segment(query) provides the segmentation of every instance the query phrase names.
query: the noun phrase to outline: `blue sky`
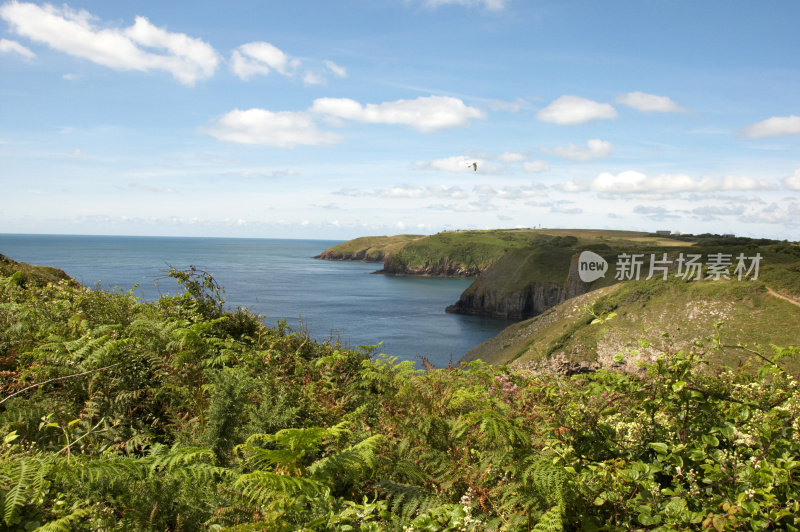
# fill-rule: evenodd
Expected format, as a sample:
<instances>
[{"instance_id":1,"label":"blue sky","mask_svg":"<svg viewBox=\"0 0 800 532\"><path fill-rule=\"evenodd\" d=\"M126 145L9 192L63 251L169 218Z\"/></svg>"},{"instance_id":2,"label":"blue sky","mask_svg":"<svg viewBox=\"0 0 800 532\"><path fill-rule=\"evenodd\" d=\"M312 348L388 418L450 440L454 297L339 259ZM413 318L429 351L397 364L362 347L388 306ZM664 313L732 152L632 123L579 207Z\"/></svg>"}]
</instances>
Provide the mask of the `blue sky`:
<instances>
[{"instance_id":1,"label":"blue sky","mask_svg":"<svg viewBox=\"0 0 800 532\"><path fill-rule=\"evenodd\" d=\"M758 2L684 1L382 0L297 2L73 2L55 4L0 1L0 232L268 237L345 239L367 234L434 233L444 229L515 227L572 227L726 233L797 240L800 227L800 2Z\"/></svg>"}]
</instances>

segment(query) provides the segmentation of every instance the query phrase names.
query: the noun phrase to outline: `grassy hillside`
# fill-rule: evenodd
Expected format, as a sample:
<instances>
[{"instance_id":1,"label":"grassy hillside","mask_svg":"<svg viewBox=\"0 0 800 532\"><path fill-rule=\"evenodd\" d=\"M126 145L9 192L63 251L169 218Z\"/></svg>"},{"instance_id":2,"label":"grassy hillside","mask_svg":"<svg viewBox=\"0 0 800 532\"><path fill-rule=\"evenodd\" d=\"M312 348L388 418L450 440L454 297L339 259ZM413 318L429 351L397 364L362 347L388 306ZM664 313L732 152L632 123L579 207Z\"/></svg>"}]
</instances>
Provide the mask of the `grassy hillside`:
<instances>
[{"instance_id":1,"label":"grassy hillside","mask_svg":"<svg viewBox=\"0 0 800 532\"><path fill-rule=\"evenodd\" d=\"M287 531L419 531L670 530L799 530L800 393L797 381L781 367L797 361L797 348L752 352L756 370L706 371L705 364L722 349L712 340L699 342L683 352L664 351L643 375L599 372L572 378L538 375L482 364L420 372L411 363L373 354L369 347L352 350L312 340L283 326L269 328L247 310L226 311L214 280L197 271L171 271L187 293L144 304L131 294L90 290L65 280L50 282L48 272L15 264L0 277L0 529L9 530L137 531L142 530ZM618 308L645 300L611 286ZM754 306L771 304L756 290L749 294ZM31 274L23 283L17 272Z\"/></svg>"},{"instance_id":2,"label":"grassy hillside","mask_svg":"<svg viewBox=\"0 0 800 532\"><path fill-rule=\"evenodd\" d=\"M648 277L651 255L660 260L665 253L674 274L680 256L700 255L702 264L717 254L728 256L734 263L740 252L749 258L760 253L762 265L783 265L800 260L800 249L797 245L773 241L731 238L723 239L714 236L698 237L691 241L650 237L635 233L595 231L564 231L564 236L538 235L529 246L510 251L497 260L468 287L449 311L491 315L521 319L533 316L568 298L617 282L615 278L618 259L623 254L637 254L643 262L640 278ZM576 260L580 253L587 250L595 252L608 262L609 270L604 277L589 284L583 283L579 278ZM771 282L781 289L800 289L794 270L779 269L779 274L772 277ZM771 275L768 271L761 275Z\"/></svg>"},{"instance_id":3,"label":"grassy hillside","mask_svg":"<svg viewBox=\"0 0 800 532\"><path fill-rule=\"evenodd\" d=\"M330 248L322 253L319 258L342 260L384 260L385 273L401 274L473 276L485 271L493 264L510 252L526 249L533 249L546 245L557 248L570 248L596 246L618 249L635 249L644 246L656 247L683 246L692 245L684 241L632 231L539 229L498 229L490 230L448 231L429 236L401 235L390 237L361 237Z\"/></svg>"},{"instance_id":4,"label":"grassy hillside","mask_svg":"<svg viewBox=\"0 0 800 532\"><path fill-rule=\"evenodd\" d=\"M420 235L396 235L392 236L372 236L356 238L329 248L316 257L327 260L356 260L370 262L381 262L389 255L400 249L408 243L424 237Z\"/></svg>"},{"instance_id":5,"label":"grassy hillside","mask_svg":"<svg viewBox=\"0 0 800 532\"><path fill-rule=\"evenodd\" d=\"M15 261L1 254L0 255L0 276L6 276L12 278L12 282L20 284L34 283L40 285L61 281L72 280L64 271L53 267L32 265Z\"/></svg>"},{"instance_id":6,"label":"grassy hillside","mask_svg":"<svg viewBox=\"0 0 800 532\"><path fill-rule=\"evenodd\" d=\"M538 316L511 326L498 335L468 352L462 360L482 359L486 362L498 364L510 363L515 367L535 367L542 362L554 358L560 362L598 364L605 367L617 366L613 358L622 353L626 369L637 370L636 360L650 360L661 348L683 349L704 337L717 322L722 322L721 333L724 344L733 346L742 345L749 347L793 344L800 340L800 289L797 285L800 262L765 265L757 281L724 280L687 282L674 278L670 280L630 281L603 288L566 301ZM734 365L749 353L737 347L730 347L715 353L715 364ZM625 349L631 338L647 338L654 347L631 356ZM588 310L597 314L616 313L606 326L592 324L595 318ZM787 296L788 301L769 292L771 288L776 294Z\"/></svg>"}]
</instances>

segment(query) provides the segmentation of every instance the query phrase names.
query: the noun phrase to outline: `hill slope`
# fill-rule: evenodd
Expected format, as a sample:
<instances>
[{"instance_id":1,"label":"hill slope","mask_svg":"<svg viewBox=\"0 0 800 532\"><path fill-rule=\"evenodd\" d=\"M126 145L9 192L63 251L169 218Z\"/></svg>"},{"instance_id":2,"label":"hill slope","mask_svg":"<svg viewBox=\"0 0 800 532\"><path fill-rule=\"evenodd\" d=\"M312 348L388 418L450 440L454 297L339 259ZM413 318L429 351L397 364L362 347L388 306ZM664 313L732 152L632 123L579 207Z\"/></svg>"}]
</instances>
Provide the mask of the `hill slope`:
<instances>
[{"instance_id":1,"label":"hill slope","mask_svg":"<svg viewBox=\"0 0 800 532\"><path fill-rule=\"evenodd\" d=\"M721 337L724 344L747 346L795 343L800 339L800 290L790 291L785 287L798 280L800 262L766 266L757 281L707 280L690 282L675 280L628 281L605 287L565 301L537 316L513 325L466 353L462 361L481 359L492 364L510 364L516 368L547 368L567 372L599 367L611 367L636 371L640 360L651 362L658 349L683 349L704 338L717 322L722 322ZM729 347L719 352L714 363L734 365L748 352L738 347ZM596 315L613 312L615 316L604 325L592 324L595 319ZM643 350L634 339L645 339L654 346ZM784 286L777 292L768 284L781 280Z\"/></svg>"}]
</instances>

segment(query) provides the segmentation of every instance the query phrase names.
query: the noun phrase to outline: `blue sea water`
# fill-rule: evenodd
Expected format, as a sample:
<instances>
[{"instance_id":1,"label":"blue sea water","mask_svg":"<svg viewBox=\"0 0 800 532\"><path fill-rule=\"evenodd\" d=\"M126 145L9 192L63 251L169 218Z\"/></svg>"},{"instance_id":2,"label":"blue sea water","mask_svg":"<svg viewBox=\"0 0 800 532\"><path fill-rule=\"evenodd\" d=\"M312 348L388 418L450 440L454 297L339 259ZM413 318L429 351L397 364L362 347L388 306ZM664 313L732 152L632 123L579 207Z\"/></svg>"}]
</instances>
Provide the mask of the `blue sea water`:
<instances>
[{"instance_id":1,"label":"blue sea water","mask_svg":"<svg viewBox=\"0 0 800 532\"><path fill-rule=\"evenodd\" d=\"M466 351L496 334L511 323L505 320L444 313L445 306L454 303L471 281L457 279L398 277L372 274L381 264L323 261L311 258L339 241L260 239L0 234L0 253L18 261L58 267L86 286L130 290L143 300L155 300L161 295L180 291L173 280L164 277L170 266L182 269L193 265L210 273L224 287L227 306L242 306L265 316L265 323L272 324L284 319L296 330L301 327L317 340L338 339L345 346L370 345L384 342L379 351L413 361L421 354L440 367L457 361Z\"/></svg>"}]
</instances>

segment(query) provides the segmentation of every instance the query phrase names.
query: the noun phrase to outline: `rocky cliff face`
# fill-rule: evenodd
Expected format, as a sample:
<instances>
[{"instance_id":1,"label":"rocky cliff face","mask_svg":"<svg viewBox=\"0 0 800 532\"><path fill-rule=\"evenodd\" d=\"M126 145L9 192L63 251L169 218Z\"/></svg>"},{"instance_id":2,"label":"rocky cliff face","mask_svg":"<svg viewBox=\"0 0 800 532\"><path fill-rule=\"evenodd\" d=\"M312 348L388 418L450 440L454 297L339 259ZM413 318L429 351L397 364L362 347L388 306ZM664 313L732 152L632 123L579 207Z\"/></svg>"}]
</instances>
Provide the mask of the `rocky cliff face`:
<instances>
[{"instance_id":1,"label":"rocky cliff face","mask_svg":"<svg viewBox=\"0 0 800 532\"><path fill-rule=\"evenodd\" d=\"M455 304L447 307L446 312L485 315L513 319L525 319L540 314L566 300L590 291L590 285L580 280L577 267L578 255L571 257L568 273L563 283L557 283L549 281L526 281L520 278L516 284L517 289L503 290L497 288L497 284L479 277L460 297Z\"/></svg>"},{"instance_id":2,"label":"rocky cliff face","mask_svg":"<svg viewBox=\"0 0 800 532\"><path fill-rule=\"evenodd\" d=\"M365 248L353 253L341 253L331 250L327 250L317 256L312 258L326 260L351 261L374 262L383 262L387 256L382 252L375 252L371 254L368 254Z\"/></svg>"},{"instance_id":3,"label":"rocky cliff face","mask_svg":"<svg viewBox=\"0 0 800 532\"><path fill-rule=\"evenodd\" d=\"M524 289L508 294L501 294L488 287L481 290L466 291L455 304L447 307L446 312L486 315L511 319L523 319L539 314L564 300L564 292L563 287L550 283L533 283Z\"/></svg>"},{"instance_id":4,"label":"rocky cliff face","mask_svg":"<svg viewBox=\"0 0 800 532\"><path fill-rule=\"evenodd\" d=\"M390 257L384 261L384 268L380 273L395 275L437 276L460 277L473 277L482 272L478 267L467 267L462 264L453 263L447 258L442 258L438 262L426 263L420 266L414 266L398 260L394 260Z\"/></svg>"}]
</instances>

